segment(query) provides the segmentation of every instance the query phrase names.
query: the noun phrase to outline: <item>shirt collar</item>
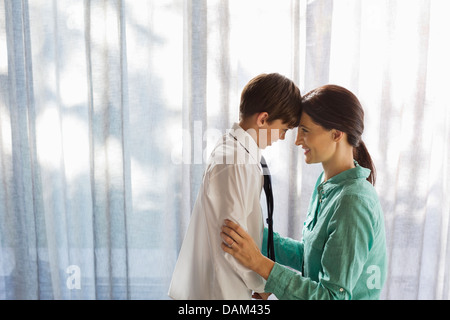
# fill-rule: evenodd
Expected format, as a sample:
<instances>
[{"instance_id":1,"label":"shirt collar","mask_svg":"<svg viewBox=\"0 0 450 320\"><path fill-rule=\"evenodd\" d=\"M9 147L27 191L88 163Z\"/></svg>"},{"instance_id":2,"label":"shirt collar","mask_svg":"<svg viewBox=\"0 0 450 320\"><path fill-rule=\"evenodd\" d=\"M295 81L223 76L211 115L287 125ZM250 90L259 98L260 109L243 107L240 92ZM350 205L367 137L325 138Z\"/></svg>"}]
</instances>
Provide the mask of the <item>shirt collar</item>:
<instances>
[{"instance_id":1,"label":"shirt collar","mask_svg":"<svg viewBox=\"0 0 450 320\"><path fill-rule=\"evenodd\" d=\"M371 170L360 166L356 160L354 160L355 167L342 172L326 181L321 183L318 187L318 190L326 193L331 190L338 186L343 184L345 181L355 179L367 179L371 172ZM323 180L323 173L321 178Z\"/></svg>"},{"instance_id":2,"label":"shirt collar","mask_svg":"<svg viewBox=\"0 0 450 320\"><path fill-rule=\"evenodd\" d=\"M234 123L232 127L229 131L229 134L246 150L255 161L259 164L261 160L261 151L253 137L242 128L238 123Z\"/></svg>"}]
</instances>

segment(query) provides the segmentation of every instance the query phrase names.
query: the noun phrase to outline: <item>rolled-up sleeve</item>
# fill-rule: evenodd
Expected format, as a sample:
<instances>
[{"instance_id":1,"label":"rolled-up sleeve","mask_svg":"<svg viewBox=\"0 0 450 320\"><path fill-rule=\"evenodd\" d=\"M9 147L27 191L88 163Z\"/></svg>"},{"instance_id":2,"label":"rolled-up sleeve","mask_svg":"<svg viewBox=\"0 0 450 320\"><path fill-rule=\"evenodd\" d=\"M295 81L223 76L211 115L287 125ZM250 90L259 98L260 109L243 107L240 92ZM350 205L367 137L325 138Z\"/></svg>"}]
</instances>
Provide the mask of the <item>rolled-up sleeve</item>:
<instances>
[{"instance_id":1,"label":"rolled-up sleeve","mask_svg":"<svg viewBox=\"0 0 450 320\"><path fill-rule=\"evenodd\" d=\"M283 265L285 265L300 271L302 266L303 260L303 242L292 239L287 237L283 237L278 234L280 233L274 232L273 236L276 261ZM268 229L264 227L264 234L262 247L262 251L263 255L267 256L267 247Z\"/></svg>"},{"instance_id":2,"label":"rolled-up sleeve","mask_svg":"<svg viewBox=\"0 0 450 320\"><path fill-rule=\"evenodd\" d=\"M266 282L265 291L273 293L279 300L320 300L341 299L345 299L345 293L339 290L333 292L324 286L322 283L313 281L311 279L303 277L302 275L279 264L276 262Z\"/></svg>"}]
</instances>

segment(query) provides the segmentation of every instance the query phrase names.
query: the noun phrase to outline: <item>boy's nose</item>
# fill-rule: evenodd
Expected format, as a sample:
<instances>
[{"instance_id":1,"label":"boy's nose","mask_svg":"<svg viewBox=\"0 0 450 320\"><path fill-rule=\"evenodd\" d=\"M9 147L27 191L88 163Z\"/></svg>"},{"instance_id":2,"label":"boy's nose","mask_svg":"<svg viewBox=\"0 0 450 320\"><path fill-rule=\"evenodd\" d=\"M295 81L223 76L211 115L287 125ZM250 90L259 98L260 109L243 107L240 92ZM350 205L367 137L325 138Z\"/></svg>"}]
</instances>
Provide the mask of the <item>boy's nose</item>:
<instances>
[{"instance_id":1,"label":"boy's nose","mask_svg":"<svg viewBox=\"0 0 450 320\"><path fill-rule=\"evenodd\" d=\"M301 143L301 139L302 141L300 134L299 135L298 133L295 141L295 145L299 146Z\"/></svg>"}]
</instances>

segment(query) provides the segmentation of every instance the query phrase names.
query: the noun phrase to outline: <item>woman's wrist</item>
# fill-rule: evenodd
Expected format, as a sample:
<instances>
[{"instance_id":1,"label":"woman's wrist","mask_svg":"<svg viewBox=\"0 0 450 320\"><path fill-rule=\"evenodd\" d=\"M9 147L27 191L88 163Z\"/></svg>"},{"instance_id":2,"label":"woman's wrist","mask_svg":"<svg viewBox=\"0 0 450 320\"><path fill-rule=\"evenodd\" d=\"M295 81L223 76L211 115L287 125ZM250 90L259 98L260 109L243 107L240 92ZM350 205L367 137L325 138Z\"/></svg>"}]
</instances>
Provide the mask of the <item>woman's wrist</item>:
<instances>
[{"instance_id":1,"label":"woman's wrist","mask_svg":"<svg viewBox=\"0 0 450 320\"><path fill-rule=\"evenodd\" d=\"M260 260L254 268L253 271L254 271L264 278L266 280L267 280L272 270L275 263L270 259L266 257L261 254L261 258Z\"/></svg>"}]
</instances>

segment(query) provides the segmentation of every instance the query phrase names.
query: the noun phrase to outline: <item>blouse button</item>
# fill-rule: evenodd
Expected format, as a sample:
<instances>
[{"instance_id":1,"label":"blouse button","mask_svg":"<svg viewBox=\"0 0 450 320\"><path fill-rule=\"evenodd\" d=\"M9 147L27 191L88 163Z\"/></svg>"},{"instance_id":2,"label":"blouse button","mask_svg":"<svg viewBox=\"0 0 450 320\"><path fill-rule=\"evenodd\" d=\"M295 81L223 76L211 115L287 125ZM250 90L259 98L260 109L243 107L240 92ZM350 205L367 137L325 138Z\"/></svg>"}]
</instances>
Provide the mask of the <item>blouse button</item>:
<instances>
[{"instance_id":1,"label":"blouse button","mask_svg":"<svg viewBox=\"0 0 450 320\"><path fill-rule=\"evenodd\" d=\"M343 290L345 289L341 288L339 290L341 293L345 291Z\"/></svg>"}]
</instances>

